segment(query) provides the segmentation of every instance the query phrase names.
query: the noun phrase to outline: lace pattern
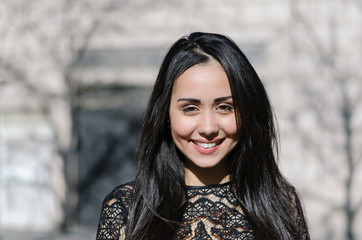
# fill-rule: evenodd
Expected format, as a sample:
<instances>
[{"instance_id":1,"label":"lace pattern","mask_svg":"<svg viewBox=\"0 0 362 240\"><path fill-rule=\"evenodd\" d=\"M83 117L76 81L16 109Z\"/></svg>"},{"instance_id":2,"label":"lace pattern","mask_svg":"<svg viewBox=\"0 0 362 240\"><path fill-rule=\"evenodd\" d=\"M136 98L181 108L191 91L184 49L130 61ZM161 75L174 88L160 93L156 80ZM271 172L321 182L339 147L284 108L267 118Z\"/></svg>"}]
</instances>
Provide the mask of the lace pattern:
<instances>
[{"instance_id":1,"label":"lace pattern","mask_svg":"<svg viewBox=\"0 0 362 240\"><path fill-rule=\"evenodd\" d=\"M177 229L175 239L178 240L207 240L215 239L232 240L236 239L241 240L255 240L251 226L231 189L230 183L211 186L193 187L187 187L187 196L188 200L183 217L183 224ZM132 190L132 184L125 184L114 189L104 200L96 239L99 240L112 240L125 239L125 229ZM304 239L309 240L309 235L299 200L296 196L296 207L297 221L302 233Z\"/></svg>"},{"instance_id":2,"label":"lace pattern","mask_svg":"<svg viewBox=\"0 0 362 240\"><path fill-rule=\"evenodd\" d=\"M125 233L125 228L127 220L129 206L129 202L131 197L132 189L132 185L121 185L115 189L104 199L98 228L96 240L113 240L124 239Z\"/></svg>"},{"instance_id":3,"label":"lace pattern","mask_svg":"<svg viewBox=\"0 0 362 240\"><path fill-rule=\"evenodd\" d=\"M251 227L236 199L230 188L230 184L223 184L219 185L202 187L188 187L187 196L188 194L188 202L185 209L183 226L179 228L176 234L176 239L226 239L254 239L252 233Z\"/></svg>"}]
</instances>

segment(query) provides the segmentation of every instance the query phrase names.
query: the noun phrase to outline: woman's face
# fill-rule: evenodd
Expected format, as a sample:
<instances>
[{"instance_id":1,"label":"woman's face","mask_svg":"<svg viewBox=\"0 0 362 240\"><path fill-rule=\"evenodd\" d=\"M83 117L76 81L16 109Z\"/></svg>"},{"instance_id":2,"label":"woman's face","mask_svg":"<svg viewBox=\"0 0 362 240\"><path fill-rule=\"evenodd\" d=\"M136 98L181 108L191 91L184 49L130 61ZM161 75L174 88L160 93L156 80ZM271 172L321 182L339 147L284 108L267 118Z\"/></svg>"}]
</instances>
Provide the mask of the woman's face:
<instances>
[{"instance_id":1,"label":"woman's face","mask_svg":"<svg viewBox=\"0 0 362 240\"><path fill-rule=\"evenodd\" d=\"M171 125L171 131L173 139L176 145L185 157L185 162L186 172L190 167L194 173L201 172L206 168L211 168L215 167L221 171L226 171L226 159L228 155L237 144L238 140L237 127L231 91L227 77L222 67L217 61L214 60L208 63L195 65L187 70L175 81L172 93L169 113Z\"/></svg>"}]
</instances>

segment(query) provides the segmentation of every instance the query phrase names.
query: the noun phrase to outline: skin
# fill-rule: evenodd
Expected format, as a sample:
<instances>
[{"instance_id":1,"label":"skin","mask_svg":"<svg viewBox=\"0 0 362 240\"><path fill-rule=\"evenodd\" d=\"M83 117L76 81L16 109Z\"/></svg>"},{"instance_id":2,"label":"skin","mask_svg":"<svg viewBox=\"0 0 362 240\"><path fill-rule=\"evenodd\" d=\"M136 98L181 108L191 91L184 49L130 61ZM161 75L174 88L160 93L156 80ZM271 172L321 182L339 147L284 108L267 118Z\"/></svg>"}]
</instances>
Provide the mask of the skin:
<instances>
[{"instance_id":1,"label":"skin","mask_svg":"<svg viewBox=\"0 0 362 240\"><path fill-rule=\"evenodd\" d=\"M230 86L226 75L221 65L216 60L212 60L208 63L198 64L186 70L175 82L172 93L169 113L171 125L171 131L173 139L177 147L184 155L186 185L200 186L217 184L226 182L230 180L227 170L227 158L229 154L236 145L238 141L237 132L237 127Z\"/></svg>"}]
</instances>

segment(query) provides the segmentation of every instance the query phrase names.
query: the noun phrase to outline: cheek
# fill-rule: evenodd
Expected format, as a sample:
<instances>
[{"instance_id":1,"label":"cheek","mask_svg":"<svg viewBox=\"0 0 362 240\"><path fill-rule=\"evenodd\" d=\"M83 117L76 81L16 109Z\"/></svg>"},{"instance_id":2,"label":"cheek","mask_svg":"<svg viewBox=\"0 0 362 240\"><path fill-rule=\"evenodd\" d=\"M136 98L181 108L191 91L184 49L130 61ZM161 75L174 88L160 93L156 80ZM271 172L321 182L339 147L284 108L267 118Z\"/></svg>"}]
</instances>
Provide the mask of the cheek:
<instances>
[{"instance_id":1,"label":"cheek","mask_svg":"<svg viewBox=\"0 0 362 240\"><path fill-rule=\"evenodd\" d=\"M186 138L190 136L192 134L193 130L192 124L190 121L186 121L181 117L175 117L177 118L171 119L171 130L172 136L174 140L177 138Z\"/></svg>"},{"instance_id":2,"label":"cheek","mask_svg":"<svg viewBox=\"0 0 362 240\"><path fill-rule=\"evenodd\" d=\"M238 130L236 122L236 119L234 118L228 118L223 121L223 130L229 135L236 135Z\"/></svg>"}]
</instances>

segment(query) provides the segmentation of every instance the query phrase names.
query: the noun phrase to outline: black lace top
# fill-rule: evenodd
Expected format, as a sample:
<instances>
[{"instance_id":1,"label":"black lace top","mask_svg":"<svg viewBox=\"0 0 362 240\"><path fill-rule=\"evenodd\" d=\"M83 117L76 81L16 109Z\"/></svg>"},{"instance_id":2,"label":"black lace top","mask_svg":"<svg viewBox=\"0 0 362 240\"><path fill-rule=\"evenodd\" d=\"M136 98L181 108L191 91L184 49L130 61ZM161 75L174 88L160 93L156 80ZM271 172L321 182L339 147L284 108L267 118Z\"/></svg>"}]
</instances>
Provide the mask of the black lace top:
<instances>
[{"instance_id":1,"label":"black lace top","mask_svg":"<svg viewBox=\"0 0 362 240\"><path fill-rule=\"evenodd\" d=\"M188 201L183 218L184 223L177 231L175 239L223 239L227 240L229 239L254 240L253 231L244 213L231 189L230 182L223 184L199 187L193 186L187 188ZM125 227L128 215L129 202L132 191L132 184L125 184L114 189L104 200L96 239L99 240L112 240L125 239ZM305 239L309 239L307 228L299 201L295 194L298 215L297 220Z\"/></svg>"}]
</instances>

